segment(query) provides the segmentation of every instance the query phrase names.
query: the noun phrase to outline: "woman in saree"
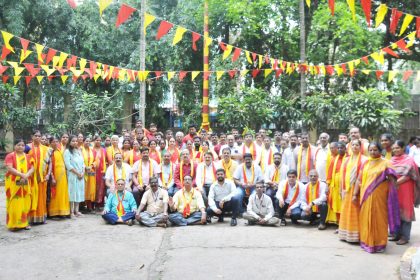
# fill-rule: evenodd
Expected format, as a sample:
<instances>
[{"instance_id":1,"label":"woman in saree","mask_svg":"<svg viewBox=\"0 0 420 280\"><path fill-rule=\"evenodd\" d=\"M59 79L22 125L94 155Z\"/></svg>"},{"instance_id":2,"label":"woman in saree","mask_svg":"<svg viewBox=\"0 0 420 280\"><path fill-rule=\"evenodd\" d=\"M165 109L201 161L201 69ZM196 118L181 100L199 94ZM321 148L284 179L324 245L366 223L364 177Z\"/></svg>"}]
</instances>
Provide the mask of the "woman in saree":
<instances>
[{"instance_id":1,"label":"woman in saree","mask_svg":"<svg viewBox=\"0 0 420 280\"><path fill-rule=\"evenodd\" d=\"M384 252L387 244L388 236L388 225L391 235L399 231L400 221L397 192L395 186L396 172L391 167L391 163L382 157L382 149L379 143L373 142L368 145L369 158L363 165L360 171L353 193L352 202L360 205L359 225L360 229L360 243L362 248L369 253L377 253Z\"/></svg>"},{"instance_id":2,"label":"woman in saree","mask_svg":"<svg viewBox=\"0 0 420 280\"><path fill-rule=\"evenodd\" d=\"M96 199L96 167L97 169L95 158L93 152L93 148L90 147L90 137L84 137L82 152L84 161L85 169L85 178L84 176L85 184L85 197L84 197L88 212L92 212L93 208L93 204Z\"/></svg>"},{"instance_id":3,"label":"woman in saree","mask_svg":"<svg viewBox=\"0 0 420 280\"><path fill-rule=\"evenodd\" d=\"M389 133L384 133L383 135L382 133L380 140L382 148L383 149L382 154L386 159L390 160L392 156L392 154L393 138L391 134Z\"/></svg>"},{"instance_id":4,"label":"woman in saree","mask_svg":"<svg viewBox=\"0 0 420 280\"><path fill-rule=\"evenodd\" d=\"M47 178L49 158L48 147L41 144L41 134L39 130L35 130L32 137L32 142L29 146L30 150L27 154L32 158L34 167L35 167L33 184L31 186L31 210L29 214L29 222L33 224L41 224L46 223L47 213L47 184L48 178Z\"/></svg>"},{"instance_id":5,"label":"woman in saree","mask_svg":"<svg viewBox=\"0 0 420 280\"><path fill-rule=\"evenodd\" d=\"M62 153L63 154L64 154L64 150L65 150L68 143L69 138L69 134L65 133L63 133L61 137L60 142L58 146L58 148Z\"/></svg>"},{"instance_id":6,"label":"woman in saree","mask_svg":"<svg viewBox=\"0 0 420 280\"><path fill-rule=\"evenodd\" d=\"M106 170L106 153L105 149L101 145L102 138L98 135L95 135L93 138L94 143L92 151L95 162L96 169L95 170L96 192L95 199L96 197L96 203L98 208L104 206L105 189L105 185L104 178Z\"/></svg>"},{"instance_id":7,"label":"woman in saree","mask_svg":"<svg viewBox=\"0 0 420 280\"><path fill-rule=\"evenodd\" d=\"M397 241L396 244L401 245L407 244L410 239L411 225L415 218L414 206L419 205L420 201L419 200L420 186L418 168L413 158L404 153L405 143L400 140L396 140L392 147L393 156L391 160L392 165L397 174L397 187L401 224L400 231L390 238L391 241Z\"/></svg>"},{"instance_id":8,"label":"woman in saree","mask_svg":"<svg viewBox=\"0 0 420 280\"><path fill-rule=\"evenodd\" d=\"M128 139L124 139L122 145L122 152L123 160L126 162L128 162L129 158L132 148L132 144L130 140Z\"/></svg>"},{"instance_id":9,"label":"woman in saree","mask_svg":"<svg viewBox=\"0 0 420 280\"><path fill-rule=\"evenodd\" d=\"M162 139L158 141L160 156L162 158L166 151L166 141Z\"/></svg>"},{"instance_id":10,"label":"woman in saree","mask_svg":"<svg viewBox=\"0 0 420 280\"><path fill-rule=\"evenodd\" d=\"M351 155L346 158L342 166L341 193L342 191L342 205L338 231L339 239L348 242L352 242L359 243L359 205L352 203L352 195L361 167L367 159L365 156L360 153L361 145L361 140L357 139L350 142L352 151Z\"/></svg>"},{"instance_id":11,"label":"woman in saree","mask_svg":"<svg viewBox=\"0 0 420 280\"><path fill-rule=\"evenodd\" d=\"M49 168L50 168L49 174L50 178L51 190L51 196L50 201L48 205L48 217L64 217L70 215L69 198L68 185L65 165L64 161L64 157L62 153L59 149L59 140L55 137L50 137L50 146L52 151Z\"/></svg>"},{"instance_id":12,"label":"woman in saree","mask_svg":"<svg viewBox=\"0 0 420 280\"><path fill-rule=\"evenodd\" d=\"M140 144L141 148L140 149L144 148L148 148L149 140L146 136L143 136L140 140Z\"/></svg>"},{"instance_id":13,"label":"woman in saree","mask_svg":"<svg viewBox=\"0 0 420 280\"><path fill-rule=\"evenodd\" d=\"M153 139L149 141L149 158L153 159L154 160L159 164L161 163L161 159L159 151L157 149L157 141Z\"/></svg>"},{"instance_id":14,"label":"woman in saree","mask_svg":"<svg viewBox=\"0 0 420 280\"><path fill-rule=\"evenodd\" d=\"M5 175L6 210L6 227L11 230L24 229L30 230L28 222L28 216L31 206L31 185L33 182L33 174L35 170L32 163L30 155L24 154L25 144L22 138L14 142L14 152L8 154L5 159L5 164L8 172Z\"/></svg>"},{"instance_id":15,"label":"woman in saree","mask_svg":"<svg viewBox=\"0 0 420 280\"><path fill-rule=\"evenodd\" d=\"M178 148L177 147L175 138L171 137L168 142L169 143L167 149L167 150L171 155L171 161L173 164L177 164L179 161L180 153Z\"/></svg>"},{"instance_id":16,"label":"woman in saree","mask_svg":"<svg viewBox=\"0 0 420 280\"><path fill-rule=\"evenodd\" d=\"M74 136L70 136L68 145L64 153L64 158L67 171L68 184L71 215L72 218L82 216L83 216L79 211L79 204L84 201L85 193L85 180L84 182L85 168L84 161L82 153L78 147L77 137L73 135Z\"/></svg>"},{"instance_id":17,"label":"woman in saree","mask_svg":"<svg viewBox=\"0 0 420 280\"><path fill-rule=\"evenodd\" d=\"M130 167L133 167L134 163L139 160L141 159L140 145L138 141L136 140L134 140L132 144L133 148L130 152L127 158L124 158L124 161L130 165Z\"/></svg>"}]
</instances>

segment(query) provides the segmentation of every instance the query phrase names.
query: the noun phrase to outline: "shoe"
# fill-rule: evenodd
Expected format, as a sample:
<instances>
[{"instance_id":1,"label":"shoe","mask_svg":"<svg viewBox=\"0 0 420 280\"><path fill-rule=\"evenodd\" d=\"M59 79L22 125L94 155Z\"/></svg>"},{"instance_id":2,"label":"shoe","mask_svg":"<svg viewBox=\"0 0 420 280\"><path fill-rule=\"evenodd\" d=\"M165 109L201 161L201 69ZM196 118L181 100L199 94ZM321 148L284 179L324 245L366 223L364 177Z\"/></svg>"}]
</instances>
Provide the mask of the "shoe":
<instances>
[{"instance_id":1,"label":"shoe","mask_svg":"<svg viewBox=\"0 0 420 280\"><path fill-rule=\"evenodd\" d=\"M285 219L281 219L280 225L282 226L286 226L287 224Z\"/></svg>"},{"instance_id":2,"label":"shoe","mask_svg":"<svg viewBox=\"0 0 420 280\"><path fill-rule=\"evenodd\" d=\"M218 218L218 222L220 223L223 223L224 221L224 216L223 218L222 216Z\"/></svg>"},{"instance_id":3,"label":"shoe","mask_svg":"<svg viewBox=\"0 0 420 280\"><path fill-rule=\"evenodd\" d=\"M318 226L318 230L325 230L327 228L325 224L321 224Z\"/></svg>"},{"instance_id":4,"label":"shoe","mask_svg":"<svg viewBox=\"0 0 420 280\"><path fill-rule=\"evenodd\" d=\"M387 239L390 241L398 241L401 239L397 236L392 236Z\"/></svg>"},{"instance_id":5,"label":"shoe","mask_svg":"<svg viewBox=\"0 0 420 280\"><path fill-rule=\"evenodd\" d=\"M408 240L406 240L403 238L402 238L395 243L398 245L404 245L408 243Z\"/></svg>"},{"instance_id":6,"label":"shoe","mask_svg":"<svg viewBox=\"0 0 420 280\"><path fill-rule=\"evenodd\" d=\"M299 225L300 223L296 220L292 220L292 224Z\"/></svg>"},{"instance_id":7,"label":"shoe","mask_svg":"<svg viewBox=\"0 0 420 280\"><path fill-rule=\"evenodd\" d=\"M206 218L207 223L210 224L211 224L211 218L212 217L208 216Z\"/></svg>"},{"instance_id":8,"label":"shoe","mask_svg":"<svg viewBox=\"0 0 420 280\"><path fill-rule=\"evenodd\" d=\"M236 226L237 225L237 221L236 218L232 218L231 221L231 226Z\"/></svg>"},{"instance_id":9,"label":"shoe","mask_svg":"<svg viewBox=\"0 0 420 280\"><path fill-rule=\"evenodd\" d=\"M132 226L133 224L133 220L130 220L125 223L129 226Z\"/></svg>"}]
</instances>

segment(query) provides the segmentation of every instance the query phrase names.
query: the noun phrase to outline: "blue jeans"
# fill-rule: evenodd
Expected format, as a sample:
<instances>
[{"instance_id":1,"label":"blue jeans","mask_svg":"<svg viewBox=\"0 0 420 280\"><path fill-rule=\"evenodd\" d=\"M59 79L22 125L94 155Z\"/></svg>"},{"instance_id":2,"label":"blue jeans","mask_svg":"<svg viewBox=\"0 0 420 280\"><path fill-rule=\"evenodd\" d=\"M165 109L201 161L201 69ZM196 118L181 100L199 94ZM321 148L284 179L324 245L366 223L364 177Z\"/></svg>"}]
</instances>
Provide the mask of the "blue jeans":
<instances>
[{"instance_id":1,"label":"blue jeans","mask_svg":"<svg viewBox=\"0 0 420 280\"><path fill-rule=\"evenodd\" d=\"M277 189L272 188L274 187L266 187L266 189L265 194L269 196L271 199L274 206L276 202L275 194L276 196L277 190Z\"/></svg>"},{"instance_id":2,"label":"blue jeans","mask_svg":"<svg viewBox=\"0 0 420 280\"><path fill-rule=\"evenodd\" d=\"M214 215L221 217L224 217L225 212L232 211L232 218L237 218L239 211L239 201L237 197L232 197L231 200L224 203L222 211L222 214L219 215L215 214L213 210L209 207L207 208L206 213L207 211L207 216L211 218ZM218 201L215 201L216 206L219 210L220 209Z\"/></svg>"},{"instance_id":3,"label":"blue jeans","mask_svg":"<svg viewBox=\"0 0 420 280\"><path fill-rule=\"evenodd\" d=\"M118 218L117 214L111 212L107 212L109 213L102 215L102 218L107 222L112 225L115 225L117 222ZM125 222L129 220L134 220L135 216L135 212L128 212L120 218Z\"/></svg>"},{"instance_id":4,"label":"blue jeans","mask_svg":"<svg viewBox=\"0 0 420 280\"><path fill-rule=\"evenodd\" d=\"M168 194L171 198L172 197L174 196L176 192L180 190L181 189L177 188L175 184L174 184L168 188Z\"/></svg>"},{"instance_id":5,"label":"blue jeans","mask_svg":"<svg viewBox=\"0 0 420 280\"><path fill-rule=\"evenodd\" d=\"M292 221L296 221L302 219L302 214L303 212L301 208L299 207L297 207L291 210L290 218ZM288 203L284 203L284 205L281 209L279 206L279 216L281 220L285 219L285 217L284 217L289 207L289 205Z\"/></svg>"},{"instance_id":6,"label":"blue jeans","mask_svg":"<svg viewBox=\"0 0 420 280\"><path fill-rule=\"evenodd\" d=\"M197 211L192 213L191 214L188 218L184 218L182 214L183 213L176 212L169 215L169 219L172 224L179 226L185 226L189 225L194 224L201 221L201 217L202 217L201 211Z\"/></svg>"},{"instance_id":7,"label":"blue jeans","mask_svg":"<svg viewBox=\"0 0 420 280\"><path fill-rule=\"evenodd\" d=\"M246 192L245 188L241 187L237 187L236 190L237 193L236 193L235 197L237 197L239 201L239 209L240 213L242 213L246 210L244 206L244 200L246 197ZM255 191L255 187L251 187L250 190L250 194L253 194ZM245 201L245 206L247 203L247 201Z\"/></svg>"}]
</instances>

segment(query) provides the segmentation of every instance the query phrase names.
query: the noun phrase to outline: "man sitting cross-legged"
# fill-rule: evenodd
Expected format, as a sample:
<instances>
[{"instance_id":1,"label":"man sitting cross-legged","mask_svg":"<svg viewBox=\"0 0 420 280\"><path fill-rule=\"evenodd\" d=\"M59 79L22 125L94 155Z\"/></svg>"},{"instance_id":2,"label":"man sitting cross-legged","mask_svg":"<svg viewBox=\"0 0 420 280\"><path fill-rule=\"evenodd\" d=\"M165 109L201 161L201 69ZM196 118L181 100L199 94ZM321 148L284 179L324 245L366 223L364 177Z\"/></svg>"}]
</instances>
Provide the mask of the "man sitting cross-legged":
<instances>
[{"instance_id":1,"label":"man sitting cross-legged","mask_svg":"<svg viewBox=\"0 0 420 280\"><path fill-rule=\"evenodd\" d=\"M243 218L247 220L249 225L255 224L264 225L274 225L280 222L278 218L274 217L274 211L273 204L271 198L264 193L265 188L263 182L256 182L256 192L249 197L249 201L247 207L247 212L243 214Z\"/></svg>"},{"instance_id":2,"label":"man sitting cross-legged","mask_svg":"<svg viewBox=\"0 0 420 280\"><path fill-rule=\"evenodd\" d=\"M183 187L180 191L176 192L173 198L169 198L169 205L172 210L177 212L170 214L169 217L170 222L174 224L174 225L183 226L189 225L201 222L201 224L206 224L206 215L204 202L201 193L193 188L193 180L190 175L186 175L183 179Z\"/></svg>"},{"instance_id":3,"label":"man sitting cross-legged","mask_svg":"<svg viewBox=\"0 0 420 280\"><path fill-rule=\"evenodd\" d=\"M222 167L216 171L217 181L213 183L210 187L208 198L208 202L209 206L207 209L207 222L211 224L211 217L215 215L219 217L219 222L223 222L224 215L226 211L232 211L231 226L237 226L237 220L236 220L239 210L239 200L236 194L236 188L234 183L230 180L225 178L225 171Z\"/></svg>"},{"instance_id":4,"label":"man sitting cross-legged","mask_svg":"<svg viewBox=\"0 0 420 280\"><path fill-rule=\"evenodd\" d=\"M105 221L113 225L117 223L125 223L131 226L133 222L135 215L137 206L134 198L131 192L125 190L125 179L118 179L116 183L117 191L114 193L110 193L106 202L102 216Z\"/></svg>"},{"instance_id":5,"label":"man sitting cross-legged","mask_svg":"<svg viewBox=\"0 0 420 280\"><path fill-rule=\"evenodd\" d=\"M313 169L309 171L309 177L310 181L305 187L305 200L306 206L303 210L303 214L302 218L311 222L311 224L315 222L318 214L320 214L320 223L318 227L319 230L323 230L327 228L325 222L327 215L328 209L327 202L326 193L327 184L319 180L317 169Z\"/></svg>"},{"instance_id":6,"label":"man sitting cross-legged","mask_svg":"<svg viewBox=\"0 0 420 280\"><path fill-rule=\"evenodd\" d=\"M140 223L146 226L151 227L159 226L162 227L166 227L168 218L168 194L166 190L158 186L158 180L155 176L149 179L150 187L144 194L137 210L136 216L136 220ZM142 212L142 211L146 207L146 211Z\"/></svg>"}]
</instances>

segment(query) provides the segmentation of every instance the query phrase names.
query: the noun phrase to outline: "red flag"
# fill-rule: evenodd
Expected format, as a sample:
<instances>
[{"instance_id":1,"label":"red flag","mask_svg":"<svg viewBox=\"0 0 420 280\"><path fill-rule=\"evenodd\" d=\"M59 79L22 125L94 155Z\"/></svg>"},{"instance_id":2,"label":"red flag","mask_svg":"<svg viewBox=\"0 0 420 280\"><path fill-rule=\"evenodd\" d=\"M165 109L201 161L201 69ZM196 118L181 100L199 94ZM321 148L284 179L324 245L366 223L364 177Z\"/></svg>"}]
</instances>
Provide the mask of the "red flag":
<instances>
[{"instance_id":1,"label":"red flag","mask_svg":"<svg viewBox=\"0 0 420 280\"><path fill-rule=\"evenodd\" d=\"M1 63L0 66L0 75L1 75L10 67L7 66L3 66Z\"/></svg>"},{"instance_id":2,"label":"red flag","mask_svg":"<svg viewBox=\"0 0 420 280\"><path fill-rule=\"evenodd\" d=\"M370 27L371 15L371 0L361 0L361 4L365 15L368 26Z\"/></svg>"},{"instance_id":3,"label":"red flag","mask_svg":"<svg viewBox=\"0 0 420 280\"><path fill-rule=\"evenodd\" d=\"M90 74L90 78L91 80L93 76L96 75L97 64L93 61L90 61L90 71L89 76Z\"/></svg>"},{"instance_id":4,"label":"red flag","mask_svg":"<svg viewBox=\"0 0 420 280\"><path fill-rule=\"evenodd\" d=\"M341 68L342 68L344 74L346 74L346 64L342 63L344 64L341 64Z\"/></svg>"},{"instance_id":5,"label":"red flag","mask_svg":"<svg viewBox=\"0 0 420 280\"><path fill-rule=\"evenodd\" d=\"M416 17L416 34L417 38L420 38L420 17Z\"/></svg>"},{"instance_id":6,"label":"red flag","mask_svg":"<svg viewBox=\"0 0 420 280\"><path fill-rule=\"evenodd\" d=\"M396 53L388 47L383 48L382 50L390 55L395 57L397 58L399 57L397 53Z\"/></svg>"},{"instance_id":7,"label":"red flag","mask_svg":"<svg viewBox=\"0 0 420 280\"><path fill-rule=\"evenodd\" d=\"M42 61L38 59L38 64L41 65L46 64L44 62L46 58L47 55L43 53L41 54L42 60Z\"/></svg>"},{"instance_id":8,"label":"red flag","mask_svg":"<svg viewBox=\"0 0 420 280\"><path fill-rule=\"evenodd\" d=\"M211 74L211 72L203 72L203 77L204 79L208 79Z\"/></svg>"},{"instance_id":9,"label":"red flag","mask_svg":"<svg viewBox=\"0 0 420 280\"><path fill-rule=\"evenodd\" d=\"M81 75L81 78L85 81L88 76L87 74L83 74L85 75Z\"/></svg>"},{"instance_id":10,"label":"red flag","mask_svg":"<svg viewBox=\"0 0 420 280\"><path fill-rule=\"evenodd\" d=\"M201 35L195 32L192 32L192 49L195 51L197 51L197 47L196 43L201 37Z\"/></svg>"},{"instance_id":11,"label":"red flag","mask_svg":"<svg viewBox=\"0 0 420 280\"><path fill-rule=\"evenodd\" d=\"M29 86L29 85L31 81L34 77L35 76L25 76L26 85Z\"/></svg>"},{"instance_id":12,"label":"red flag","mask_svg":"<svg viewBox=\"0 0 420 280\"><path fill-rule=\"evenodd\" d=\"M282 69L278 69L276 72L275 76L276 76L277 79L282 73L284 71Z\"/></svg>"},{"instance_id":13,"label":"red flag","mask_svg":"<svg viewBox=\"0 0 420 280\"><path fill-rule=\"evenodd\" d=\"M402 39L398 41L397 40L396 44L399 48L405 52L407 52L407 53L411 51L407 48L407 47L406 43L404 39Z\"/></svg>"},{"instance_id":14,"label":"red flag","mask_svg":"<svg viewBox=\"0 0 420 280\"><path fill-rule=\"evenodd\" d=\"M233 79L237 71L238 70L232 70L228 71L228 73L231 78L232 79Z\"/></svg>"},{"instance_id":15,"label":"red flag","mask_svg":"<svg viewBox=\"0 0 420 280\"><path fill-rule=\"evenodd\" d=\"M57 52L55 49L49 48L45 61L45 65L48 65L49 63L53 58L55 56Z\"/></svg>"},{"instance_id":16,"label":"red flag","mask_svg":"<svg viewBox=\"0 0 420 280\"><path fill-rule=\"evenodd\" d=\"M169 31L173 26L173 24L169 22L163 20L160 24L158 30L156 37L156 40L158 40L169 32Z\"/></svg>"},{"instance_id":17,"label":"red flag","mask_svg":"<svg viewBox=\"0 0 420 280\"><path fill-rule=\"evenodd\" d=\"M9 78L9 76L5 75L6 76L2 76L2 79L3 83L7 83L7 81Z\"/></svg>"},{"instance_id":18,"label":"red flag","mask_svg":"<svg viewBox=\"0 0 420 280\"><path fill-rule=\"evenodd\" d=\"M75 9L77 6L76 2L74 1L76 0L67 0L67 2L72 9Z\"/></svg>"},{"instance_id":19,"label":"red flag","mask_svg":"<svg viewBox=\"0 0 420 280\"><path fill-rule=\"evenodd\" d=\"M273 67L273 69L278 69L278 59L275 59Z\"/></svg>"},{"instance_id":20,"label":"red flag","mask_svg":"<svg viewBox=\"0 0 420 280\"><path fill-rule=\"evenodd\" d=\"M219 43L220 48L224 51L226 50L226 44L222 42Z\"/></svg>"},{"instance_id":21,"label":"red flag","mask_svg":"<svg viewBox=\"0 0 420 280\"><path fill-rule=\"evenodd\" d=\"M125 4L122 4L119 11L116 22L116 26L117 28L123 23L128 20L128 19L136 9L132 7Z\"/></svg>"},{"instance_id":22,"label":"red flag","mask_svg":"<svg viewBox=\"0 0 420 280\"><path fill-rule=\"evenodd\" d=\"M24 51L24 53L26 53L29 43L29 41L23 38L20 38L20 40L22 47Z\"/></svg>"},{"instance_id":23,"label":"red flag","mask_svg":"<svg viewBox=\"0 0 420 280\"><path fill-rule=\"evenodd\" d=\"M73 74L72 79L73 83L76 83L79 77L74 75Z\"/></svg>"},{"instance_id":24,"label":"red flag","mask_svg":"<svg viewBox=\"0 0 420 280\"><path fill-rule=\"evenodd\" d=\"M127 70L127 74L130 80L131 81L135 81L134 71L132 70Z\"/></svg>"},{"instance_id":25,"label":"red flag","mask_svg":"<svg viewBox=\"0 0 420 280\"><path fill-rule=\"evenodd\" d=\"M52 80L57 77L52 75L47 77L50 82Z\"/></svg>"},{"instance_id":26,"label":"red flag","mask_svg":"<svg viewBox=\"0 0 420 280\"><path fill-rule=\"evenodd\" d=\"M161 77L162 71L156 71L154 72L155 74L156 79L159 79Z\"/></svg>"},{"instance_id":27,"label":"red flag","mask_svg":"<svg viewBox=\"0 0 420 280\"><path fill-rule=\"evenodd\" d=\"M314 66L315 72L316 74L320 74L320 67L318 66Z\"/></svg>"},{"instance_id":28,"label":"red flag","mask_svg":"<svg viewBox=\"0 0 420 280\"><path fill-rule=\"evenodd\" d=\"M327 65L325 66L326 72L327 74L331 76L334 74L334 67L331 65Z\"/></svg>"},{"instance_id":29,"label":"red flag","mask_svg":"<svg viewBox=\"0 0 420 280\"><path fill-rule=\"evenodd\" d=\"M395 34L398 23L403 13L395 8L392 9L391 17L390 28L390 32L391 34Z\"/></svg>"},{"instance_id":30,"label":"red flag","mask_svg":"<svg viewBox=\"0 0 420 280\"><path fill-rule=\"evenodd\" d=\"M367 65L369 64L369 61L367 56L365 56L361 58L363 62Z\"/></svg>"},{"instance_id":31,"label":"red flag","mask_svg":"<svg viewBox=\"0 0 420 280\"><path fill-rule=\"evenodd\" d=\"M36 76L39 73L40 69L41 68L36 68L35 69L34 64L28 63L24 63L24 65L25 67L32 77Z\"/></svg>"},{"instance_id":32,"label":"red flag","mask_svg":"<svg viewBox=\"0 0 420 280\"><path fill-rule=\"evenodd\" d=\"M188 72L186 71L180 71L179 74L179 81L182 81L184 79Z\"/></svg>"},{"instance_id":33,"label":"red flag","mask_svg":"<svg viewBox=\"0 0 420 280\"><path fill-rule=\"evenodd\" d=\"M403 80L406 81L410 78L409 77L413 74L413 71L412 70L408 70L404 72L403 76Z\"/></svg>"},{"instance_id":34,"label":"red flag","mask_svg":"<svg viewBox=\"0 0 420 280\"><path fill-rule=\"evenodd\" d=\"M255 61L257 56L257 54L252 52L251 55L252 53L252 57L253 61Z\"/></svg>"},{"instance_id":35,"label":"red flag","mask_svg":"<svg viewBox=\"0 0 420 280\"><path fill-rule=\"evenodd\" d=\"M71 57L67 59L67 68L70 69L72 67L76 67L77 58L79 57L72 55Z\"/></svg>"},{"instance_id":36,"label":"red flag","mask_svg":"<svg viewBox=\"0 0 420 280\"><path fill-rule=\"evenodd\" d=\"M112 74L112 78L114 79L118 79L119 77L120 68L116 67L115 67L113 72Z\"/></svg>"},{"instance_id":37,"label":"red flag","mask_svg":"<svg viewBox=\"0 0 420 280\"><path fill-rule=\"evenodd\" d=\"M11 52L8 48L7 49L5 45L3 45L2 50L1 58L0 61L4 60L10 53Z\"/></svg>"},{"instance_id":38,"label":"red flag","mask_svg":"<svg viewBox=\"0 0 420 280\"><path fill-rule=\"evenodd\" d=\"M379 80L383 74L385 72L378 70L376 70L376 73L375 71L377 79Z\"/></svg>"},{"instance_id":39,"label":"red flag","mask_svg":"<svg viewBox=\"0 0 420 280\"><path fill-rule=\"evenodd\" d=\"M252 77L254 78L259 74L260 70L261 69L255 69L253 70L252 71Z\"/></svg>"},{"instance_id":40,"label":"red flag","mask_svg":"<svg viewBox=\"0 0 420 280\"><path fill-rule=\"evenodd\" d=\"M328 4L331 11L332 16L334 16L334 7L335 3L334 2L336 1L332 0L328 0Z\"/></svg>"},{"instance_id":41,"label":"red flag","mask_svg":"<svg viewBox=\"0 0 420 280\"><path fill-rule=\"evenodd\" d=\"M232 62L235 62L239 57L241 53L241 49L239 48L235 48L232 58Z\"/></svg>"}]
</instances>

